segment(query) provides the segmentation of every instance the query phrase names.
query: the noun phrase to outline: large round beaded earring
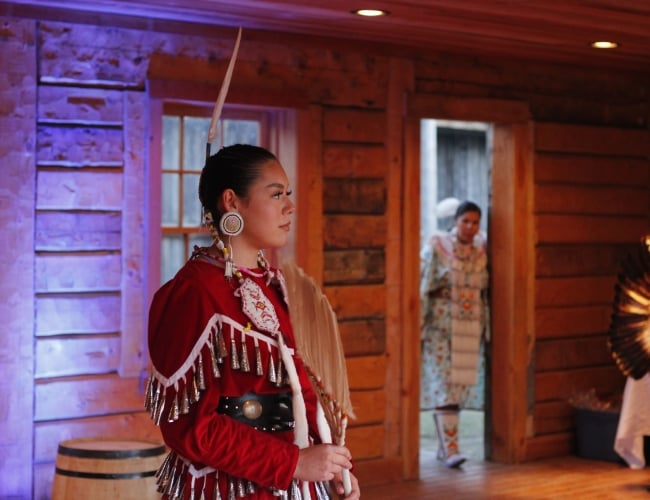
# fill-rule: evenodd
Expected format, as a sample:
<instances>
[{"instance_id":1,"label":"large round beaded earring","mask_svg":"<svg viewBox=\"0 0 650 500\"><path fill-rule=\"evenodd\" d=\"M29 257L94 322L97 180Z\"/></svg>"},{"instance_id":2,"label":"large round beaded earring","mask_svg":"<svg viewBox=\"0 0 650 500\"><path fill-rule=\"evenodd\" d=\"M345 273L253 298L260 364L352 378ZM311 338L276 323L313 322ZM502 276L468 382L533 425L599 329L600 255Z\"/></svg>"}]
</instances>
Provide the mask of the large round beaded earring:
<instances>
[{"instance_id":1,"label":"large round beaded earring","mask_svg":"<svg viewBox=\"0 0 650 500\"><path fill-rule=\"evenodd\" d=\"M231 237L239 235L243 231L244 225L243 219L239 213L234 211L231 211L224 213L220 219L219 226L223 235Z\"/></svg>"}]
</instances>

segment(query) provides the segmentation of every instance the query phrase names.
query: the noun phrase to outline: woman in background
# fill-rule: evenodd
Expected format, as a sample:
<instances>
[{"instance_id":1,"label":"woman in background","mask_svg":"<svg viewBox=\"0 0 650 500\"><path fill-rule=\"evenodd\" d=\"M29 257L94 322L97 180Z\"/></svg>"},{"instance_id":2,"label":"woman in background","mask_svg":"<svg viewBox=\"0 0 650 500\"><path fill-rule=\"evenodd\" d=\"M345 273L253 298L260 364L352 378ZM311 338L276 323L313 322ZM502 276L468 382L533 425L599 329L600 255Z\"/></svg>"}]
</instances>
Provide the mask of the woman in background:
<instances>
[{"instance_id":1,"label":"woman in background","mask_svg":"<svg viewBox=\"0 0 650 500\"><path fill-rule=\"evenodd\" d=\"M458 438L459 411L463 408L483 409L484 402L482 340L489 340L489 320L487 296L488 276L485 234L480 231L481 208L470 200L459 203L455 212L453 228L447 232L436 232L422 251L420 292L421 302L421 329L422 351L421 380L421 409L434 409L434 420L439 443L438 456L448 467L459 467L466 459L459 451Z\"/></svg>"}]
</instances>

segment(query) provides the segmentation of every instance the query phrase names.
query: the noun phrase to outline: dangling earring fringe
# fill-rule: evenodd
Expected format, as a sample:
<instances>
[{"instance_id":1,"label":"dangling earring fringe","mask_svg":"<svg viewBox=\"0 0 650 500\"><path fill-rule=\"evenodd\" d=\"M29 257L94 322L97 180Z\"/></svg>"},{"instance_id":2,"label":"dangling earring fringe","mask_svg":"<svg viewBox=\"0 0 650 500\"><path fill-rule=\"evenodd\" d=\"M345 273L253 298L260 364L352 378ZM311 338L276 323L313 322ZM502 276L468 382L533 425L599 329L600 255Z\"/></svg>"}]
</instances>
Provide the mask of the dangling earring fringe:
<instances>
[{"instance_id":1,"label":"dangling earring fringe","mask_svg":"<svg viewBox=\"0 0 650 500\"><path fill-rule=\"evenodd\" d=\"M234 272L234 265L232 257L232 251L230 245L226 248L220 240L221 245L221 249L223 253L225 260L225 276L229 281L232 277Z\"/></svg>"}]
</instances>

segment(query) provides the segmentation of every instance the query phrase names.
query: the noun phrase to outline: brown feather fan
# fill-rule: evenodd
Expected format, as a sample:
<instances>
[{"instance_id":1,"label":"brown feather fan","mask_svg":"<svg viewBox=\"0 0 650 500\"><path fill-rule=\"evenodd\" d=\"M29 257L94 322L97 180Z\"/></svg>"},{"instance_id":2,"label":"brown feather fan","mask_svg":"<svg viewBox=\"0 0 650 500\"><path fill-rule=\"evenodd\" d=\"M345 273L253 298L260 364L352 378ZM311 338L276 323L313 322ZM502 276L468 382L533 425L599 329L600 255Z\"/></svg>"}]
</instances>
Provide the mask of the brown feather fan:
<instances>
[{"instance_id":1,"label":"brown feather fan","mask_svg":"<svg viewBox=\"0 0 650 500\"><path fill-rule=\"evenodd\" d=\"M618 277L618 281L615 287L614 309L609 330L608 346L613 357L623 374L638 380L650 371L650 235L646 235L642 240L635 253L629 253L622 263L622 271Z\"/></svg>"},{"instance_id":2,"label":"brown feather fan","mask_svg":"<svg viewBox=\"0 0 650 500\"><path fill-rule=\"evenodd\" d=\"M298 351L306 367L323 411L332 442L341 446L345 445L345 435L348 418L355 418L350 398L345 358L338 328L337 318L328 300L317 283L292 261L283 263L281 268L286 282L289 309ZM351 491L349 472L343 470L343 480L346 494Z\"/></svg>"}]
</instances>

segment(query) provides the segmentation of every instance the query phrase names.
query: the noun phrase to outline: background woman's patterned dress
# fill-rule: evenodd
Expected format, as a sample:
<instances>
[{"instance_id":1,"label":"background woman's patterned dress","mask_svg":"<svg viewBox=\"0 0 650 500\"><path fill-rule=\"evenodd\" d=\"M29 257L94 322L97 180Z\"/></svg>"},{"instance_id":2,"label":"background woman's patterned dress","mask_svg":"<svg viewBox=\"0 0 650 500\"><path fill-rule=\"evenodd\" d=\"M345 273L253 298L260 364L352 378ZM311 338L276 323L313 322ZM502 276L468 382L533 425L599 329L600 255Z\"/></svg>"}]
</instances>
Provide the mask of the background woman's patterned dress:
<instances>
[{"instance_id":1,"label":"background woman's patterned dress","mask_svg":"<svg viewBox=\"0 0 650 500\"><path fill-rule=\"evenodd\" d=\"M458 404L462 408L483 409L485 377L484 339L489 339L489 315L487 298L488 275L485 236L479 232L472 245L459 245L454 231L442 233L436 233L422 251L421 260L421 330L422 352L421 375L421 409L427 409L450 404ZM459 309L473 312L473 317L479 323L480 333L475 340L475 358L470 364L470 371L476 370L473 383L459 383L452 380L452 317Z\"/></svg>"}]
</instances>

